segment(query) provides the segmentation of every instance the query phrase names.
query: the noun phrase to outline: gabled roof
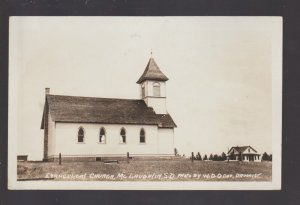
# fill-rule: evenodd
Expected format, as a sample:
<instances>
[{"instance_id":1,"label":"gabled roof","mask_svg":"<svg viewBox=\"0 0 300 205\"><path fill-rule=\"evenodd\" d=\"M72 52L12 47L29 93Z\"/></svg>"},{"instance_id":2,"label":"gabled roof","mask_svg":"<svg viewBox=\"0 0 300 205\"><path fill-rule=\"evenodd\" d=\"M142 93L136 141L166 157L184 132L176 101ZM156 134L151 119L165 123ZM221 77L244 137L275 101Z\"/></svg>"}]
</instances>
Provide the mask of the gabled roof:
<instances>
[{"instance_id":1,"label":"gabled roof","mask_svg":"<svg viewBox=\"0 0 300 205\"><path fill-rule=\"evenodd\" d=\"M228 151L228 155L232 149L235 149L238 153L242 153L249 148L253 150L253 151L257 153L257 151L253 148L250 146L235 146L237 147L233 147Z\"/></svg>"},{"instance_id":2,"label":"gabled roof","mask_svg":"<svg viewBox=\"0 0 300 205\"><path fill-rule=\"evenodd\" d=\"M177 126L169 114L160 115L162 114L156 114L153 109L148 107L143 100L121 99L104 98L84 97L71 96L53 95L46 95L46 101L45 106L48 102L49 110L52 120L58 122L92 123L117 124L130 124L153 125L158 125L158 127L167 128L172 128ZM41 130L45 127L42 119Z\"/></svg>"},{"instance_id":3,"label":"gabled roof","mask_svg":"<svg viewBox=\"0 0 300 205\"><path fill-rule=\"evenodd\" d=\"M144 72L137 82L139 84L146 80L154 80L163 81L167 81L168 79L162 72L157 65L153 58L151 57L149 60Z\"/></svg>"}]
</instances>

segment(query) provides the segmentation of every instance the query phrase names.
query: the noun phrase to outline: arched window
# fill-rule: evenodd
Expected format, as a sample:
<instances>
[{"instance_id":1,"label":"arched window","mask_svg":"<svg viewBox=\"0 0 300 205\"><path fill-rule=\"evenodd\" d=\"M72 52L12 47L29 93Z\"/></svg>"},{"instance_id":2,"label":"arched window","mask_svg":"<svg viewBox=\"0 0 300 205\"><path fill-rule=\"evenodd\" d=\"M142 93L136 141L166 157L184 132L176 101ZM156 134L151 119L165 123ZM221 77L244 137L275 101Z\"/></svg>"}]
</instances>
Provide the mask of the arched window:
<instances>
[{"instance_id":1,"label":"arched window","mask_svg":"<svg viewBox=\"0 0 300 205\"><path fill-rule=\"evenodd\" d=\"M140 143L145 143L145 132L143 128L140 130Z\"/></svg>"},{"instance_id":2,"label":"arched window","mask_svg":"<svg viewBox=\"0 0 300 205\"><path fill-rule=\"evenodd\" d=\"M84 142L84 130L81 126L78 131L78 142Z\"/></svg>"},{"instance_id":3,"label":"arched window","mask_svg":"<svg viewBox=\"0 0 300 205\"><path fill-rule=\"evenodd\" d=\"M160 84L158 83L154 83L153 86L153 94L154 96L158 96L159 98L160 94Z\"/></svg>"},{"instance_id":4,"label":"arched window","mask_svg":"<svg viewBox=\"0 0 300 205\"><path fill-rule=\"evenodd\" d=\"M104 128L102 127L100 130L99 142L102 143L106 143L106 133Z\"/></svg>"},{"instance_id":5,"label":"arched window","mask_svg":"<svg viewBox=\"0 0 300 205\"><path fill-rule=\"evenodd\" d=\"M120 143L126 143L126 132L124 128L122 128L120 132Z\"/></svg>"}]
</instances>

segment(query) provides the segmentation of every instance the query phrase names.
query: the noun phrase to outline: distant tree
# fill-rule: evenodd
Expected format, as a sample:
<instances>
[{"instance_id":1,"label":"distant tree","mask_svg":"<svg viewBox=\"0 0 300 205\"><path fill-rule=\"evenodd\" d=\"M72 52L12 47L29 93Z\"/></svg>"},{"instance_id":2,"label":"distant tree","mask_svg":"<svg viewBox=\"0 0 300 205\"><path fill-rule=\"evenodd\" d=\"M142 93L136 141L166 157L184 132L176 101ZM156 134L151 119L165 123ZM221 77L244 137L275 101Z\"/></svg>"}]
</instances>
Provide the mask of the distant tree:
<instances>
[{"instance_id":1,"label":"distant tree","mask_svg":"<svg viewBox=\"0 0 300 205\"><path fill-rule=\"evenodd\" d=\"M272 154L270 154L269 157L269 161L272 161Z\"/></svg>"},{"instance_id":2,"label":"distant tree","mask_svg":"<svg viewBox=\"0 0 300 205\"><path fill-rule=\"evenodd\" d=\"M214 156L213 154L213 161L219 161L219 157L216 153Z\"/></svg>"},{"instance_id":3,"label":"distant tree","mask_svg":"<svg viewBox=\"0 0 300 205\"><path fill-rule=\"evenodd\" d=\"M199 152L198 152L196 156L196 160L200 160L201 162L202 158Z\"/></svg>"},{"instance_id":4,"label":"distant tree","mask_svg":"<svg viewBox=\"0 0 300 205\"><path fill-rule=\"evenodd\" d=\"M222 155L218 155L218 161L224 161L222 159Z\"/></svg>"},{"instance_id":5,"label":"distant tree","mask_svg":"<svg viewBox=\"0 0 300 205\"><path fill-rule=\"evenodd\" d=\"M221 157L221 161L225 161L227 159L227 155L223 152L222 151Z\"/></svg>"},{"instance_id":6,"label":"distant tree","mask_svg":"<svg viewBox=\"0 0 300 205\"><path fill-rule=\"evenodd\" d=\"M196 160L196 157L193 153L192 151L193 156L192 154L190 157L190 159Z\"/></svg>"},{"instance_id":7,"label":"distant tree","mask_svg":"<svg viewBox=\"0 0 300 205\"><path fill-rule=\"evenodd\" d=\"M205 153L203 160L207 160L208 159L206 154Z\"/></svg>"},{"instance_id":8,"label":"distant tree","mask_svg":"<svg viewBox=\"0 0 300 205\"><path fill-rule=\"evenodd\" d=\"M210 154L209 159L209 160L213 160L213 154Z\"/></svg>"},{"instance_id":9,"label":"distant tree","mask_svg":"<svg viewBox=\"0 0 300 205\"><path fill-rule=\"evenodd\" d=\"M178 152L177 148L174 148L174 153L176 157L178 154Z\"/></svg>"},{"instance_id":10,"label":"distant tree","mask_svg":"<svg viewBox=\"0 0 300 205\"><path fill-rule=\"evenodd\" d=\"M269 157L270 158L268 154L265 152L264 152L262 156L262 160L265 161L269 161Z\"/></svg>"}]
</instances>

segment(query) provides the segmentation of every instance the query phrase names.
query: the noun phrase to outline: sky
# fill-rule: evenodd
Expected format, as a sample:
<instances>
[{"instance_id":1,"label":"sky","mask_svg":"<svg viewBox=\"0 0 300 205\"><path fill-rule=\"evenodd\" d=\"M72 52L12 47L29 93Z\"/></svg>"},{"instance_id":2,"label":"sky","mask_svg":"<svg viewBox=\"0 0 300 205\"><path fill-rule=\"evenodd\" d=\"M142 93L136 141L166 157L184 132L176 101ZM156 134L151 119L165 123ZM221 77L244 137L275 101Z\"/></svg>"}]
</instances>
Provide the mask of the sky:
<instances>
[{"instance_id":1,"label":"sky","mask_svg":"<svg viewBox=\"0 0 300 205\"><path fill-rule=\"evenodd\" d=\"M139 99L139 87L136 82L143 72L150 57L150 52L163 73L170 79L167 83L167 109L178 126L175 130L175 146L181 154L189 155L192 151L204 154L227 152L230 147L237 146L250 145L261 153L272 153L272 72L274 49L273 35L280 24L274 18L260 17L10 17L9 85L10 105L9 111L15 120L11 121L16 129L14 133L17 140L16 145L17 153L29 155L30 159L43 159L43 132L40 128L45 97L45 87L50 87L50 94L97 97Z\"/></svg>"}]
</instances>

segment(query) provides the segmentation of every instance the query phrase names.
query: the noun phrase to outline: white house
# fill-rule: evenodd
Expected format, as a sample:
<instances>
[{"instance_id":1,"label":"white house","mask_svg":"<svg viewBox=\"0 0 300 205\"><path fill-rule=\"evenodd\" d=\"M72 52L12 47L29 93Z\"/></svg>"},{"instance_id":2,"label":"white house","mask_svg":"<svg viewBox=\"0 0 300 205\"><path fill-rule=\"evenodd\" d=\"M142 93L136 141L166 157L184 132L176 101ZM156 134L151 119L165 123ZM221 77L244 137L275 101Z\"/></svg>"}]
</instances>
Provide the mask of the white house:
<instances>
[{"instance_id":1,"label":"white house","mask_svg":"<svg viewBox=\"0 0 300 205\"><path fill-rule=\"evenodd\" d=\"M86 97L55 95L50 94L50 89L46 87L45 94L45 102L41 128L44 129L44 160L49 161L56 160L61 152L63 159L76 160L96 160L96 157L113 157L126 156L127 151L132 156L174 156L174 129L176 125L166 109L166 82L168 79L161 71L151 56L144 72L137 82L140 87L140 99L119 99Z\"/></svg>"},{"instance_id":2,"label":"white house","mask_svg":"<svg viewBox=\"0 0 300 205\"><path fill-rule=\"evenodd\" d=\"M260 156L256 150L250 146L235 146L237 147L232 147L228 152L228 157L230 160L243 161L249 162L252 161L258 162L261 161Z\"/></svg>"}]
</instances>

